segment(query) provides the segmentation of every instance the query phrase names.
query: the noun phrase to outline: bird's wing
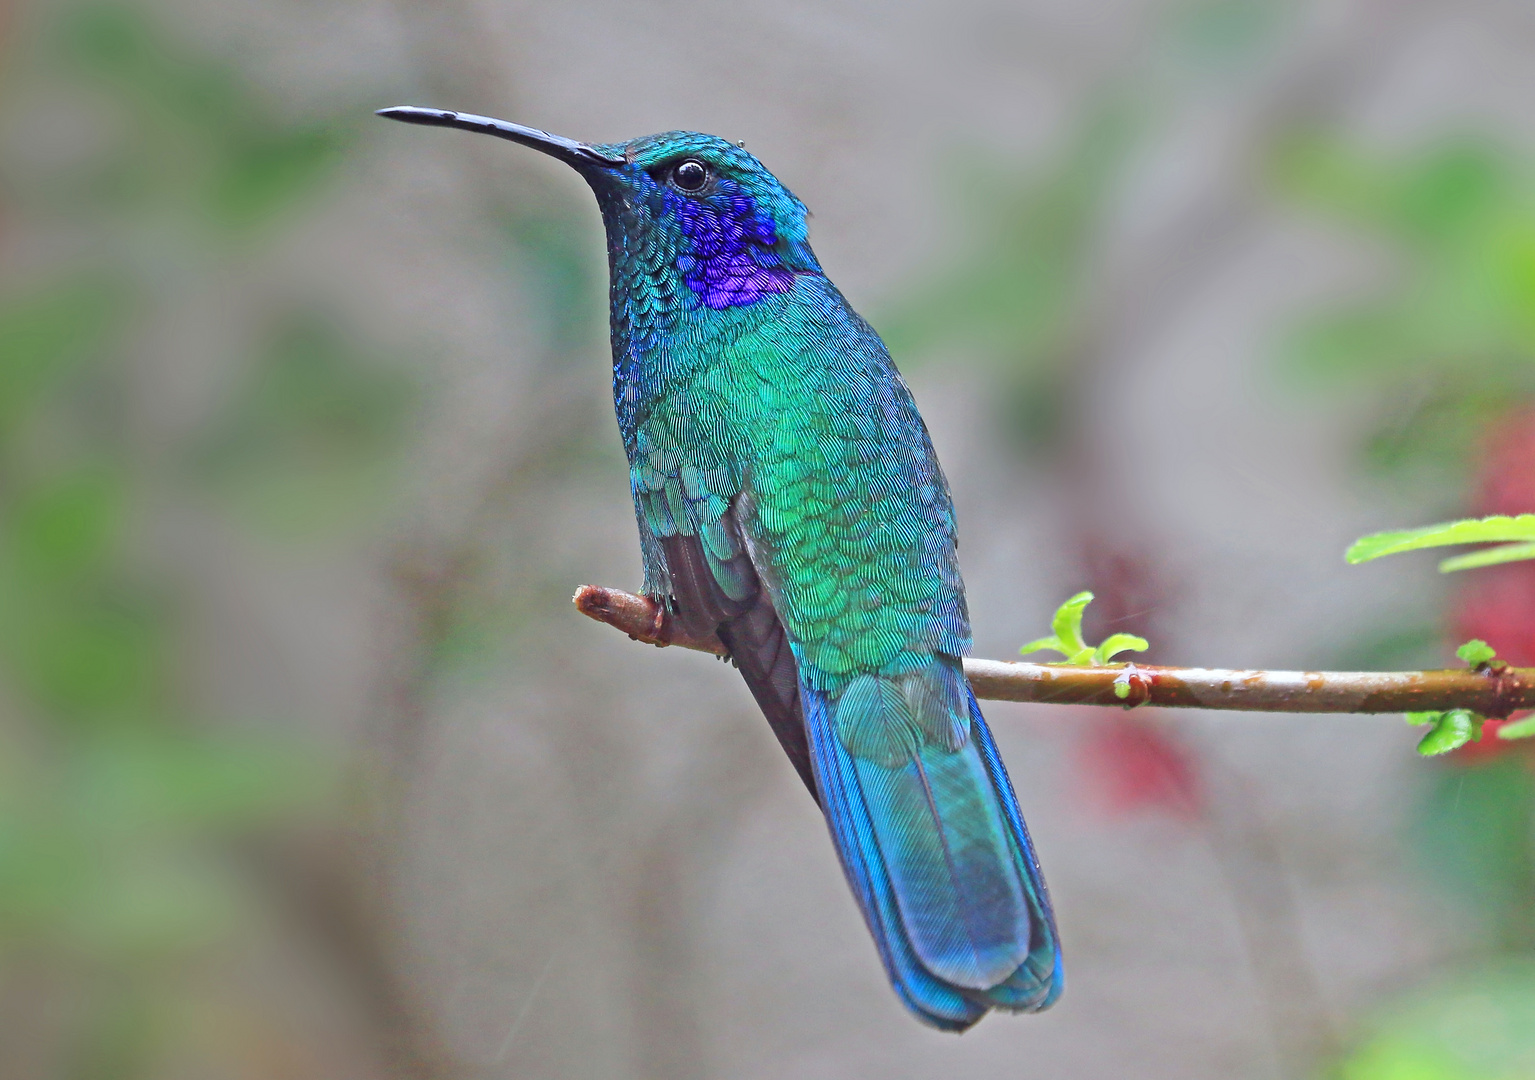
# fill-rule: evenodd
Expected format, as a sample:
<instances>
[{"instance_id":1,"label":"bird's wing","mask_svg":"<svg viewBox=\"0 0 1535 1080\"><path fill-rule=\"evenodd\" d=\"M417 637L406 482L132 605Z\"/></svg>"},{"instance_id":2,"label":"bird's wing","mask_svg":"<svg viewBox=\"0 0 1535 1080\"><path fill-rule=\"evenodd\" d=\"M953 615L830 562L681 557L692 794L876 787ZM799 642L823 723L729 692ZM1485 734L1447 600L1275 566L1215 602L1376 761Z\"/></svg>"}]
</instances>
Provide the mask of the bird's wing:
<instances>
[{"instance_id":1,"label":"bird's wing","mask_svg":"<svg viewBox=\"0 0 1535 1080\"><path fill-rule=\"evenodd\" d=\"M722 534L730 546L711 542L706 536L675 533L662 539L677 616L693 633L716 633L724 643L785 752L813 797L817 797L805 730L796 661L767 591L762 588L731 514L722 517Z\"/></svg>"}]
</instances>

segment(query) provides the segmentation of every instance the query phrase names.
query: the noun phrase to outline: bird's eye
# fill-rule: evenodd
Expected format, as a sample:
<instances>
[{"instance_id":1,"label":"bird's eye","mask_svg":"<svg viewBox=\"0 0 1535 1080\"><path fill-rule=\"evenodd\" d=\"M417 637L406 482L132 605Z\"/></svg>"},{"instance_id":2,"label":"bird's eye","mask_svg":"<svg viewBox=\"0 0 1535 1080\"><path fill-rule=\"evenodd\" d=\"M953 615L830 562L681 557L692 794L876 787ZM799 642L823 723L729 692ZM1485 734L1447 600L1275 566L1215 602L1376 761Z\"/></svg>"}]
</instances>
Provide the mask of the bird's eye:
<instances>
[{"instance_id":1,"label":"bird's eye","mask_svg":"<svg viewBox=\"0 0 1535 1080\"><path fill-rule=\"evenodd\" d=\"M679 189L686 192L697 192L704 186L708 178L708 171L702 163L695 159L687 159L675 166L671 173L671 181Z\"/></svg>"}]
</instances>

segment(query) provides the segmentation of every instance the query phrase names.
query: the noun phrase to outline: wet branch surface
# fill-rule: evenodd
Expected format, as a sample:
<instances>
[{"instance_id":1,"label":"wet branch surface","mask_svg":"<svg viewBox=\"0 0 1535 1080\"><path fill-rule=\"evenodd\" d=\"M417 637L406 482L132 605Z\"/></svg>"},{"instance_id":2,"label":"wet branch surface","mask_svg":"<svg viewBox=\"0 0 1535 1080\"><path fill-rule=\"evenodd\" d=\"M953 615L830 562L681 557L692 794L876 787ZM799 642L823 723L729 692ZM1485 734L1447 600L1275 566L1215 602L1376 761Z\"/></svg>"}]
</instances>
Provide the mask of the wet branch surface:
<instances>
[{"instance_id":1,"label":"wet branch surface","mask_svg":"<svg viewBox=\"0 0 1535 1080\"><path fill-rule=\"evenodd\" d=\"M978 699L1127 707L1141 705L1222 710L1312 713L1392 713L1466 708L1490 717L1505 717L1515 710L1535 708L1535 668L1463 669L1392 672L1275 671L1125 665L1090 667L965 659L965 672ZM578 588L573 600L580 613L621 630L635 640L658 646L676 646L719 655L727 653L719 639L689 637L669 614L652 600L622 591L589 585Z\"/></svg>"}]
</instances>

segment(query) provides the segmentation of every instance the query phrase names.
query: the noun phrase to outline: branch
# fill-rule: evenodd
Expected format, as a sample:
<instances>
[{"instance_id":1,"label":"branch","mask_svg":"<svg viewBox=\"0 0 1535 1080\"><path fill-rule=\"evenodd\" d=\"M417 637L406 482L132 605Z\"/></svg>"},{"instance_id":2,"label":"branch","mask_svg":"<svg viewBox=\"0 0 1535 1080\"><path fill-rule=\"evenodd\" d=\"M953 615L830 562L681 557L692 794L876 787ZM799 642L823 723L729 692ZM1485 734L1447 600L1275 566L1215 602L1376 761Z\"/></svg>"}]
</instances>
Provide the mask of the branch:
<instances>
[{"instance_id":1,"label":"branch","mask_svg":"<svg viewBox=\"0 0 1535 1080\"><path fill-rule=\"evenodd\" d=\"M1535 668L1458 669L1403 672L1303 672L1164 667L1131 664L1097 667L1039 664L967 658L963 666L978 699L1128 707L1139 705L1249 711L1317 713L1398 713L1465 708L1489 717L1505 717L1515 710L1535 708ZM573 600L580 613L621 630L634 639L660 647L672 645L723 656L727 650L717 638L695 638L685 634L670 613L654 601L617 590L587 585L577 590Z\"/></svg>"}]
</instances>

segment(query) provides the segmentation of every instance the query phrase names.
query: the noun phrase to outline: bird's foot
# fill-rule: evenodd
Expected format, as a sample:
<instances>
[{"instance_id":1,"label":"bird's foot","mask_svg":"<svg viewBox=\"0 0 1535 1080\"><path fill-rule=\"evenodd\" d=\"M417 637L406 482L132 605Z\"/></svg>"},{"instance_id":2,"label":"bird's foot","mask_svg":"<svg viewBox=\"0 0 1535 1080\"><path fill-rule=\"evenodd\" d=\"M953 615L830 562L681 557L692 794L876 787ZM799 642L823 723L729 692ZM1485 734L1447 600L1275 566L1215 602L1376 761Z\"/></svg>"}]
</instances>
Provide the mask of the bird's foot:
<instances>
[{"instance_id":1,"label":"bird's foot","mask_svg":"<svg viewBox=\"0 0 1535 1080\"><path fill-rule=\"evenodd\" d=\"M666 647L672 643L673 635L674 619L670 609L669 599L658 599L648 596L641 597L650 614L650 623L647 634L633 635L637 640L643 640L660 647Z\"/></svg>"}]
</instances>

